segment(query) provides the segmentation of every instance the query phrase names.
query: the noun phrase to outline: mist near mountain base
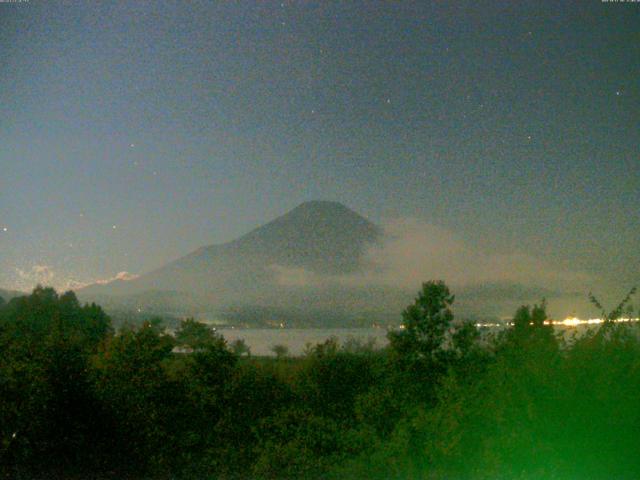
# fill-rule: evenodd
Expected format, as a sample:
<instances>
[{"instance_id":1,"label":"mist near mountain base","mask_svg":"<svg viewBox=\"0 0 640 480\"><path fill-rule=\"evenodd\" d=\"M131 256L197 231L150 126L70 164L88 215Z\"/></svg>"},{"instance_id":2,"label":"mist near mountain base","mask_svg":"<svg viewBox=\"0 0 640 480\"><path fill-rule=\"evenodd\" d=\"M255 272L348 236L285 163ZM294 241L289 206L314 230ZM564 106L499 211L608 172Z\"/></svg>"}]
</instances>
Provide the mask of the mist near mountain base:
<instances>
[{"instance_id":1,"label":"mist near mountain base","mask_svg":"<svg viewBox=\"0 0 640 480\"><path fill-rule=\"evenodd\" d=\"M593 275L585 272L563 270L542 259L521 252L505 253L487 252L467 242L448 229L413 218L402 218L386 221L382 226L383 234L379 240L370 244L364 253L361 261L362 267L358 272L340 275L322 275L304 268L270 265L278 284L287 287L305 287L324 288L335 286L360 289L373 288L390 288L412 292L426 279L442 279L459 292L463 307L489 300L496 301L500 292L502 301L537 301L549 296L556 302L557 308L551 305L551 313L566 314L566 302L576 305L576 297L582 292L585 299L580 306L588 309L586 294L596 281Z\"/></svg>"}]
</instances>

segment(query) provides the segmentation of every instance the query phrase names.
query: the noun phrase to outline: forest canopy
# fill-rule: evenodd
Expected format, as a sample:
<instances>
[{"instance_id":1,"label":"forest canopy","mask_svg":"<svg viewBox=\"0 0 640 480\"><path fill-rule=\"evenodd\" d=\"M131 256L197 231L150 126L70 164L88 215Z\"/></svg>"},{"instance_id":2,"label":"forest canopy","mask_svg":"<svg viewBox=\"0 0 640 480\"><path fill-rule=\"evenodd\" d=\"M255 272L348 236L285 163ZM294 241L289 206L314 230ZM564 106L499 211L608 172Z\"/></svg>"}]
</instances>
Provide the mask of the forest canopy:
<instances>
[{"instance_id":1,"label":"forest canopy","mask_svg":"<svg viewBox=\"0 0 640 480\"><path fill-rule=\"evenodd\" d=\"M291 357L283 344L274 346L275 357L253 357L245 344L229 344L207 325L188 318L171 336L158 320L113 330L109 316L97 305L81 305L71 291L60 295L52 289L37 287L30 295L0 302L0 469L5 478L354 478L478 478L638 478L640 474L640 344L637 325L613 322L628 307L631 295L605 317L604 324L573 336L547 325L546 304L519 307L509 327L497 333L480 331L472 324L456 320L453 310L455 298L443 282L426 282L402 315L403 329L389 332L389 346L379 349L352 341L341 345L334 339L309 347L302 357Z\"/></svg>"}]
</instances>

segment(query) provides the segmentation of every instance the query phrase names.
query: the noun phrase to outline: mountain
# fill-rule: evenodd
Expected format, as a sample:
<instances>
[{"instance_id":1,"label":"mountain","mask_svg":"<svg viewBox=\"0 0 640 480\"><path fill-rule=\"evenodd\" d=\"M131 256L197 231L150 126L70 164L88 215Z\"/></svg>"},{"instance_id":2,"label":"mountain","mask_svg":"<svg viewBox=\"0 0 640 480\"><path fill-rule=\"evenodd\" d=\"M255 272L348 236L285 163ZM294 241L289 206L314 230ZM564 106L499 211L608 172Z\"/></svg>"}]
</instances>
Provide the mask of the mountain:
<instances>
[{"instance_id":1,"label":"mountain","mask_svg":"<svg viewBox=\"0 0 640 480\"><path fill-rule=\"evenodd\" d=\"M92 285L78 291L80 299L132 305L150 306L152 297L156 303L163 292L167 292L166 301L168 309L183 311L185 306L200 311L214 307L219 311L252 311L268 309L309 311L314 309L339 310L344 301L345 292L323 290L308 287L308 277L350 274L362 268L364 255L368 247L382 237L381 229L340 203L325 201L311 201L300 205L284 215L228 243L206 246L155 270L131 280L118 280L102 285Z\"/></svg>"},{"instance_id":2,"label":"mountain","mask_svg":"<svg viewBox=\"0 0 640 480\"><path fill-rule=\"evenodd\" d=\"M222 324L309 326L319 327L382 324L397 324L402 310L413 299L419 284L412 289L397 287L392 283L369 282L361 280L374 277L380 265L367 263L369 247L384 244L382 229L340 203L323 201L305 202L278 218L228 243L205 246L159 268L135 278L122 278L106 284L91 285L76 292L81 301L93 301L105 307L109 313L126 316L127 312L142 316L159 315L175 318L187 316ZM520 304L540 301L544 296L558 304L576 305L576 294L503 282L485 283L476 285L456 286L456 314L464 318L494 318L512 314ZM432 279L425 271L424 280Z\"/></svg>"},{"instance_id":3,"label":"mountain","mask_svg":"<svg viewBox=\"0 0 640 480\"><path fill-rule=\"evenodd\" d=\"M6 302L7 302L13 298L16 297L25 295L24 293L16 291L12 291L8 290L0 289L0 298Z\"/></svg>"}]
</instances>

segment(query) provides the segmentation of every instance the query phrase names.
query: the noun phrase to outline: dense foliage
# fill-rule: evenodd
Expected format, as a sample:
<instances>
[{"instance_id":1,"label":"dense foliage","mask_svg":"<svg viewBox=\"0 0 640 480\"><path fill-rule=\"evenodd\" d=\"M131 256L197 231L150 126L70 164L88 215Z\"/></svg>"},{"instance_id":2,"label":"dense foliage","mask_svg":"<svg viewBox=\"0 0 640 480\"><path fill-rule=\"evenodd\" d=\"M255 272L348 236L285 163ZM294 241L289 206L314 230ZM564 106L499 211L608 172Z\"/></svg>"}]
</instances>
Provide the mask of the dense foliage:
<instances>
[{"instance_id":1,"label":"dense foliage","mask_svg":"<svg viewBox=\"0 0 640 480\"><path fill-rule=\"evenodd\" d=\"M98 305L80 305L72 292L59 295L53 290L39 287L29 296L0 303L0 473L6 478L305 478L431 479L558 478L640 478L640 345L635 326L610 322L623 311L618 307L600 327L574 337L558 335L546 322L545 304L517 310L511 327L496 335L481 335L474 325L455 321L452 309L454 297L442 282L427 282L403 315L404 329L389 334L389 347L379 350L353 341L340 345L334 339L309 348L304 357L292 358L283 346L274 347L275 358L253 358L244 343L231 346L205 325L187 319L173 335L168 335L157 321L113 331L110 320Z\"/></svg>"}]
</instances>

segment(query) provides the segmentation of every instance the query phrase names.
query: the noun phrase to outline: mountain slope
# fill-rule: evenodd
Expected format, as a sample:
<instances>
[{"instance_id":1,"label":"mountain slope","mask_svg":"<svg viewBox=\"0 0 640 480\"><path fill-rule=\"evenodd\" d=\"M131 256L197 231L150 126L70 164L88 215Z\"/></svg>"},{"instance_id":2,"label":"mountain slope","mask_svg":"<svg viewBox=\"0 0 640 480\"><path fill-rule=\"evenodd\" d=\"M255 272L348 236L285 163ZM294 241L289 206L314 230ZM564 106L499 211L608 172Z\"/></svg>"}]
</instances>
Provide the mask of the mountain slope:
<instances>
[{"instance_id":1,"label":"mountain slope","mask_svg":"<svg viewBox=\"0 0 640 480\"><path fill-rule=\"evenodd\" d=\"M278 282L278 269L294 269L315 274L341 274L350 273L358 270L367 247L381 237L381 229L340 203L323 201L313 201L301 204L289 212L233 241L223 244L203 247L158 269L131 280L118 280L105 285L93 285L81 290L79 295L86 299L107 295L113 296L138 294L150 291L170 291L201 295L210 305L263 304L267 301L272 302L286 292Z\"/></svg>"}]
</instances>

